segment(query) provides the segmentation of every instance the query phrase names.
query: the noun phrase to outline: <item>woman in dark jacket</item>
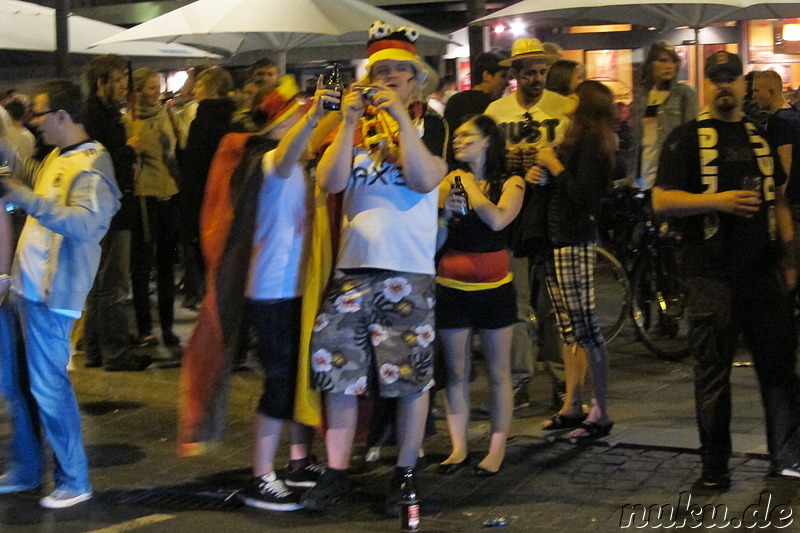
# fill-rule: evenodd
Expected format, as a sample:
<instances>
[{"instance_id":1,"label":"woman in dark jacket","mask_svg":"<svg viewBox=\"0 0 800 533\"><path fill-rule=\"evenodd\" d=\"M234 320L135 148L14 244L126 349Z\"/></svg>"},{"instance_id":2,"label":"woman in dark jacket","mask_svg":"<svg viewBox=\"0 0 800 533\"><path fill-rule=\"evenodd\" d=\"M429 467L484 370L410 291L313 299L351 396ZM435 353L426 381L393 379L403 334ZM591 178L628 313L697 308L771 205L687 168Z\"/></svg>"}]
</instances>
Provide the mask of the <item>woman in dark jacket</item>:
<instances>
[{"instance_id":1,"label":"woman in dark jacket","mask_svg":"<svg viewBox=\"0 0 800 533\"><path fill-rule=\"evenodd\" d=\"M550 147L539 150L539 164L546 168L552 177L551 193L548 204L548 237L553 247L553 256L546 264L548 290L553 301L565 347L564 352L567 392L563 408L543 425L543 429L562 429L577 428L570 435L575 439L590 439L608 435L613 424L608 417L606 400L607 386L607 353L595 313L593 274L597 243L597 223L600 200L609 186L614 165L617 141L613 131L613 95L609 89L598 81L584 81L576 90L579 102L572 124L557 155ZM583 413L581 391L587 368L591 368L594 393L591 409L587 416Z\"/></svg>"},{"instance_id":2,"label":"woman in dark jacket","mask_svg":"<svg viewBox=\"0 0 800 533\"><path fill-rule=\"evenodd\" d=\"M222 67L212 67L199 74L194 90L194 97L198 103L197 114L190 127L186 146L180 157L180 199L182 221L181 228L186 272L184 279L185 296L184 307L194 308L200 304L204 291L204 273L202 257L199 246L199 219L208 173L213 156L223 136L232 132L244 132L243 127L231 122L237 106L227 95L233 88L232 76Z\"/></svg>"}]
</instances>

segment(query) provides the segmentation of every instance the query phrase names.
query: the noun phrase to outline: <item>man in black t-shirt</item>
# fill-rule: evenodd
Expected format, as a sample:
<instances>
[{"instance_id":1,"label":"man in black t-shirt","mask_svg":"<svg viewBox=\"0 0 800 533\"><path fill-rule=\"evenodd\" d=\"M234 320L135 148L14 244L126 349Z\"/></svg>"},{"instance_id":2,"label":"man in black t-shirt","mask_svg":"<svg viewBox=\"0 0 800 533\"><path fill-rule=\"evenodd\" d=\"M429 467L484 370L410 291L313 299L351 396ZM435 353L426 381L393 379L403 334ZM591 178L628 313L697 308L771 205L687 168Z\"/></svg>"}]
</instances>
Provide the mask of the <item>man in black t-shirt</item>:
<instances>
[{"instance_id":1,"label":"man in black t-shirt","mask_svg":"<svg viewBox=\"0 0 800 533\"><path fill-rule=\"evenodd\" d=\"M779 73L772 71L756 72L753 87L754 99L761 107L770 113L766 126L766 138L777 155L782 169L789 178L784 191L791 210L794 223L794 230L796 240L800 231L800 110L790 105L783 96L783 83ZM796 255L796 261L800 260Z\"/></svg>"},{"instance_id":2,"label":"man in black t-shirt","mask_svg":"<svg viewBox=\"0 0 800 533\"><path fill-rule=\"evenodd\" d=\"M487 106L502 95L508 83L508 76L509 68L498 65L503 58L491 53L482 53L477 55L472 65L471 74L472 89L455 94L449 98L444 111L444 117L448 124L450 132L454 132L467 116L483 114Z\"/></svg>"},{"instance_id":3,"label":"man in black t-shirt","mask_svg":"<svg viewBox=\"0 0 800 533\"><path fill-rule=\"evenodd\" d=\"M731 415L730 371L740 333L753 356L765 407L768 445L774 475L800 478L800 389L795 371L796 337L786 290L795 286L794 243L790 213L783 194L785 177L761 131L743 117L742 105L746 89L739 56L722 51L707 59L705 93L710 96L710 105L697 119L672 131L662 150L653 197L653 208L660 214L685 217L683 268L687 286L691 349L697 360L695 367L695 395L703 468L697 487L709 490L726 490L730 485L728 463L731 453L730 421Z\"/></svg>"}]
</instances>

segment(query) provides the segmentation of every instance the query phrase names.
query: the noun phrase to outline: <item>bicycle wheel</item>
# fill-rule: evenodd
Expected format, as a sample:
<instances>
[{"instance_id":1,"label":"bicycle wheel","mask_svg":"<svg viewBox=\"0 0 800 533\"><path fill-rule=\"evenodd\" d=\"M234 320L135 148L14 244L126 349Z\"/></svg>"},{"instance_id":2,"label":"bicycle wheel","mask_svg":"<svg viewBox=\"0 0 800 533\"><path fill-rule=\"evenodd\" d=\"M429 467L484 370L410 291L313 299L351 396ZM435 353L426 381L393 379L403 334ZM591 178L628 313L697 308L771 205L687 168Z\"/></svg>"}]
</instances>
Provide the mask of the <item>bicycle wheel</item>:
<instances>
[{"instance_id":1,"label":"bicycle wheel","mask_svg":"<svg viewBox=\"0 0 800 533\"><path fill-rule=\"evenodd\" d=\"M637 337L651 352L662 358L673 360L681 359L689 355L689 323L685 309L686 295L679 272L680 251L678 244L661 242L654 245L657 247L653 254L642 255L635 265L631 281L633 295L631 313Z\"/></svg>"},{"instance_id":2,"label":"bicycle wheel","mask_svg":"<svg viewBox=\"0 0 800 533\"><path fill-rule=\"evenodd\" d=\"M595 311L606 345L616 338L621 331L629 314L631 299L631 290L628 278L619 261L610 253L602 248L598 247L594 273L595 305Z\"/></svg>"}]
</instances>

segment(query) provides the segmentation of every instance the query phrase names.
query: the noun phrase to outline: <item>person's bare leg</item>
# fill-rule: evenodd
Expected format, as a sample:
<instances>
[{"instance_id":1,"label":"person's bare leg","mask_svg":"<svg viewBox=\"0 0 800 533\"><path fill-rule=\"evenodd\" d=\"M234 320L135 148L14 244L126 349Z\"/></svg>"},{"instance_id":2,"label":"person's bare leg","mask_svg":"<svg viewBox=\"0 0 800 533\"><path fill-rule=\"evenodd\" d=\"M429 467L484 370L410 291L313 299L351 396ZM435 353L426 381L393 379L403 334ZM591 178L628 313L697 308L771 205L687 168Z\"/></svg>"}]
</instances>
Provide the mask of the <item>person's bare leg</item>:
<instances>
[{"instance_id":1,"label":"person's bare leg","mask_svg":"<svg viewBox=\"0 0 800 533\"><path fill-rule=\"evenodd\" d=\"M446 415L452 448L451 454L441 464L459 463L465 460L468 454L467 431L470 413L469 386L469 377L472 345L471 338L471 329L443 329L438 332L442 341L447 370L446 403Z\"/></svg>"},{"instance_id":2,"label":"person's bare leg","mask_svg":"<svg viewBox=\"0 0 800 533\"><path fill-rule=\"evenodd\" d=\"M328 427L325 438L328 467L338 470L346 470L349 466L352 445L356 427L357 417L357 396L337 393L328 393L326 409Z\"/></svg>"},{"instance_id":3,"label":"person's bare leg","mask_svg":"<svg viewBox=\"0 0 800 533\"><path fill-rule=\"evenodd\" d=\"M313 427L304 425L296 422L291 423L290 446L290 460L302 460L308 458L310 461L312 439L315 431Z\"/></svg>"},{"instance_id":4,"label":"person's bare leg","mask_svg":"<svg viewBox=\"0 0 800 533\"><path fill-rule=\"evenodd\" d=\"M274 460L279 442L284 421L279 419L268 417L258 412L254 422L253 477L262 477L274 471Z\"/></svg>"},{"instance_id":5,"label":"person's bare leg","mask_svg":"<svg viewBox=\"0 0 800 533\"><path fill-rule=\"evenodd\" d=\"M607 352L604 346L592 346L587 349L588 363L591 370L593 391L592 407L586 419L587 422L594 422L604 426L610 423L607 406L608 376L608 361ZM569 436L576 437L583 437L589 435L585 429L579 428L573 431Z\"/></svg>"},{"instance_id":6,"label":"person's bare leg","mask_svg":"<svg viewBox=\"0 0 800 533\"><path fill-rule=\"evenodd\" d=\"M428 415L429 399L429 390L416 394L398 398L397 424L396 428L398 445L397 467L415 467L424 437L426 420Z\"/></svg>"},{"instance_id":7,"label":"person's bare leg","mask_svg":"<svg viewBox=\"0 0 800 533\"><path fill-rule=\"evenodd\" d=\"M559 414L573 415L578 415L582 413L582 388L584 384L587 368L586 354L584 350L576 344L565 344L563 347L563 354L565 373L566 394L565 399Z\"/></svg>"},{"instance_id":8,"label":"person's bare leg","mask_svg":"<svg viewBox=\"0 0 800 533\"><path fill-rule=\"evenodd\" d=\"M492 472L498 471L504 459L507 438L510 428L513 410L513 393L511 380L510 353L513 337L513 327L500 329L480 331L481 339L488 368L491 403L490 417L491 421L491 434L488 455L479 463L479 467Z\"/></svg>"}]
</instances>

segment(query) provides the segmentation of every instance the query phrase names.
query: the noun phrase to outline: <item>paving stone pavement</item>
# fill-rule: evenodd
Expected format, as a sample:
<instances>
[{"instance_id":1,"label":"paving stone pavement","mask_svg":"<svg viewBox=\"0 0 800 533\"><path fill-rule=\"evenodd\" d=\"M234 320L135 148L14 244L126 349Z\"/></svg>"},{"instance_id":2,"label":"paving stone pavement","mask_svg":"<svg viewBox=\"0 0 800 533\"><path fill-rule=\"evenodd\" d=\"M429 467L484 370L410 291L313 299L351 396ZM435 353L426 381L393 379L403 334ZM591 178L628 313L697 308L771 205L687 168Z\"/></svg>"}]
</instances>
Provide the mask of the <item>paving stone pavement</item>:
<instances>
[{"instance_id":1,"label":"paving stone pavement","mask_svg":"<svg viewBox=\"0 0 800 533\"><path fill-rule=\"evenodd\" d=\"M734 369L734 459L732 463L733 488L725 494L700 494L690 488L700 471L694 420L690 361L670 362L654 359L627 331L611 347L610 411L616 424L612 435L591 445L573 445L562 435L549 435L539 429L539 423L549 415L549 377L538 374L531 385L532 406L517 411L506 461L498 476L475 479L463 471L446 477L435 473L435 465L450 452L445 422L437 421L437 434L425 440L426 457L420 464L419 488L423 501L422 532L480 531L484 522L504 516L508 523L498 531L563 532L661 528L680 530L742 530L751 525L764 526L766 519L788 531L800 531L794 523L800 502L800 482L767 477L762 411L753 369L745 367ZM175 436L179 370L167 350L158 348L159 363L142 373L107 373L100 369L85 369L80 354L71 373L82 411L84 434L96 497L88 503L58 512L40 510L35 495L0 496L0 532L178 532L262 531L379 532L400 530L397 521L382 517L381 508L392 465L393 448L383 448L381 459L365 472L353 476L355 492L351 501L326 515L306 513L272 513L243 507L227 497L249 479L250 421L260 394L261 380L258 371L246 369L234 373L231 385L228 426L223 443L212 453L203 457L177 458ZM471 451L477 460L488 446L488 420L476 415L469 432ZM0 405L0 459L5 458L10 432L9 413ZM181 309L177 331L184 340L188 337L194 315ZM486 401L484 371L473 385L473 405ZM653 510L670 505L677 508L671 517L668 506L661 520ZM325 457L320 438L315 451ZM279 460L285 461L285 447Z\"/></svg>"}]
</instances>

